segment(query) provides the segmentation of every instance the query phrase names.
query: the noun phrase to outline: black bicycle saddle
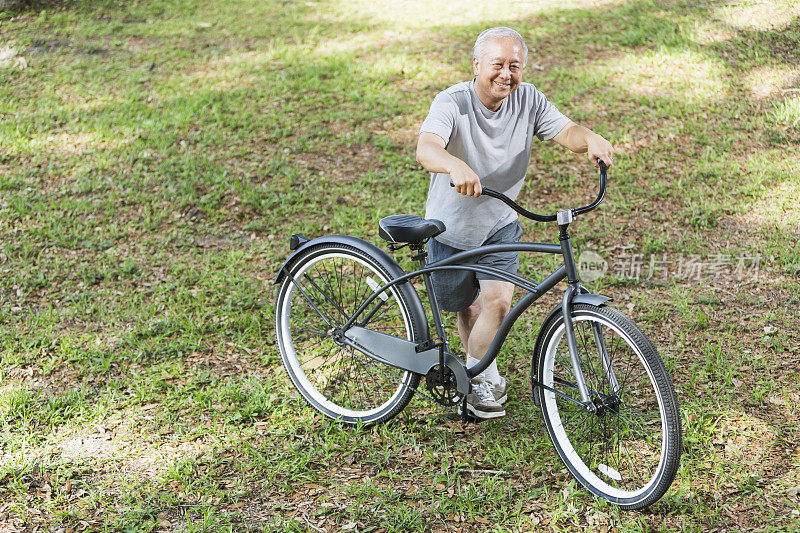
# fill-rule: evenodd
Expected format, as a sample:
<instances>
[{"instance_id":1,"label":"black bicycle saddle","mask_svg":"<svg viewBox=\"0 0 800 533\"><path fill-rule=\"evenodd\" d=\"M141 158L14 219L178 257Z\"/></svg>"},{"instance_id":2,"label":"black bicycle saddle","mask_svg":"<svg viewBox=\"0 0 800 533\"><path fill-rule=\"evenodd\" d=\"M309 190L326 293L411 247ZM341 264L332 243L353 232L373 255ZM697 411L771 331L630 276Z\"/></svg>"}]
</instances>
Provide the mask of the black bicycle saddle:
<instances>
[{"instance_id":1,"label":"black bicycle saddle","mask_svg":"<svg viewBox=\"0 0 800 533\"><path fill-rule=\"evenodd\" d=\"M383 218L379 222L379 236L386 241L393 243L418 243L435 236L445 231L445 226L442 221L434 219L425 219L419 216L413 215L394 215Z\"/></svg>"}]
</instances>

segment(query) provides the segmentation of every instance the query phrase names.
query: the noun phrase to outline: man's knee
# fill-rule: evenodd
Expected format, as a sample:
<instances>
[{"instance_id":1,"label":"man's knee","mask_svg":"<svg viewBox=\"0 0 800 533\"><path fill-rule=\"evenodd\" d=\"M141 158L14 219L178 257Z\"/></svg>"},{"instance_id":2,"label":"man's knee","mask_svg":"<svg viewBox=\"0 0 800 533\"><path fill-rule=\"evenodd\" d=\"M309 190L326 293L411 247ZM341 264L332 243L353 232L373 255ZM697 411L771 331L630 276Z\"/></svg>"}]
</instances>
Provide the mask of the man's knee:
<instances>
[{"instance_id":1,"label":"man's knee","mask_svg":"<svg viewBox=\"0 0 800 533\"><path fill-rule=\"evenodd\" d=\"M491 317L500 322L508 313L510 309L514 286L508 282L497 282L482 283L481 291L482 299L482 313L489 313Z\"/></svg>"},{"instance_id":2,"label":"man's knee","mask_svg":"<svg viewBox=\"0 0 800 533\"><path fill-rule=\"evenodd\" d=\"M507 298L503 295L493 295L492 297L488 298L484 301L483 313L489 313L498 320L502 320L508 313L510 309L510 298Z\"/></svg>"}]
</instances>

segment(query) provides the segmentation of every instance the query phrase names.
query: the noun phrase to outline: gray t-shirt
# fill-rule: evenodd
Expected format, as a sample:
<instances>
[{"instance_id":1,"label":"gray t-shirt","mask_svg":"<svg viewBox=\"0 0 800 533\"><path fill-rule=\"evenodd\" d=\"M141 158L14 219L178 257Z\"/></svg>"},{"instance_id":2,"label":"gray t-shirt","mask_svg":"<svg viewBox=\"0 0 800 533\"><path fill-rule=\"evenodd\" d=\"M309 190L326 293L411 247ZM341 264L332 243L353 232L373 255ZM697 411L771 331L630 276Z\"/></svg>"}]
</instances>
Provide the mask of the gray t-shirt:
<instances>
[{"instance_id":1,"label":"gray t-shirt","mask_svg":"<svg viewBox=\"0 0 800 533\"><path fill-rule=\"evenodd\" d=\"M453 85L436 96L420 131L433 133L445 140L447 152L465 162L480 176L482 186L498 190L514 200L521 189L528 165L534 135L543 141L553 138L570 121L530 83L523 83L505 99L498 111L492 112L482 104L474 91L474 80ZM516 219L518 214L499 200L487 196L471 197L459 194L450 184L450 175L443 173L432 173L424 217L442 220L448 229L435 238L441 242L457 249L468 249L478 247L493 233Z\"/></svg>"}]
</instances>

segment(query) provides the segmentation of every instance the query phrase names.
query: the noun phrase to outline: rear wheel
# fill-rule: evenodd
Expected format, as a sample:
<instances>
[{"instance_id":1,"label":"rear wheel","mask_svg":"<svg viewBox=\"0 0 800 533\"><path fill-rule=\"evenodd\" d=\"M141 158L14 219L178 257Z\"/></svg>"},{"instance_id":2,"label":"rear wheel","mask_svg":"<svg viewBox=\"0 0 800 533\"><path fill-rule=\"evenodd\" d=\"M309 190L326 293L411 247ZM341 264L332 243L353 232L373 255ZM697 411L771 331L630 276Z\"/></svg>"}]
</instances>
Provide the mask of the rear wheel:
<instances>
[{"instance_id":1,"label":"rear wheel","mask_svg":"<svg viewBox=\"0 0 800 533\"><path fill-rule=\"evenodd\" d=\"M573 310L573 323L582 372L588 387L592 409L582 406L566 341L563 314L554 314L542 329L543 341L534 361L538 361L538 384L534 382L534 389L541 407L548 433L560 457L577 480L594 494L628 509L637 509L649 506L663 496L671 484L678 469L681 450L681 429L677 398L665 367L655 348L634 323L613 309L578 303Z\"/></svg>"},{"instance_id":2,"label":"rear wheel","mask_svg":"<svg viewBox=\"0 0 800 533\"><path fill-rule=\"evenodd\" d=\"M279 290L276 306L276 325L277 341L283 362L292 381L304 398L317 410L329 417L349 423L380 423L392 418L407 405L419 383L419 375L379 363L373 359L337 341L335 333L376 289L393 279L383 264L369 253L354 246L336 243L325 243L312 248L293 263ZM376 299L359 319L370 315L369 322L364 327L409 340L417 340L426 329L426 321L408 305L410 284L395 286Z\"/></svg>"}]
</instances>

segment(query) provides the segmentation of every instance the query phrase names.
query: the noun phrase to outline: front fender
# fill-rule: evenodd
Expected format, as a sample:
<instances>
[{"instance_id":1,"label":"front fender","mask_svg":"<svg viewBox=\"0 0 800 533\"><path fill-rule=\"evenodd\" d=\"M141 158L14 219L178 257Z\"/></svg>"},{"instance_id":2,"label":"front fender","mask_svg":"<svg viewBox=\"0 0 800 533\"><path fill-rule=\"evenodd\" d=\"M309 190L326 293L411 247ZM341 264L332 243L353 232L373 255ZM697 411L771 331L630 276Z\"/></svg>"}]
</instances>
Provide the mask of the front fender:
<instances>
[{"instance_id":1,"label":"front fender","mask_svg":"<svg viewBox=\"0 0 800 533\"><path fill-rule=\"evenodd\" d=\"M600 307L604 306L607 302L612 300L612 298L603 295L587 293L575 295L572 301L573 305L581 303L594 305ZM564 303L560 302L556 307L552 309L547 318L543 323L544 324L548 322L554 314L560 314Z\"/></svg>"},{"instance_id":2,"label":"front fender","mask_svg":"<svg viewBox=\"0 0 800 533\"><path fill-rule=\"evenodd\" d=\"M562 314L563 303L560 302L557 306L553 308L543 323L536 340L534 354L538 357L546 332L546 326L557 316ZM575 296L572 301L572 305L584 303L594 305L600 307L604 306L607 302L612 300L612 298L598 294L584 293ZM532 373L536 371L536 365L532 365Z\"/></svg>"}]
</instances>

